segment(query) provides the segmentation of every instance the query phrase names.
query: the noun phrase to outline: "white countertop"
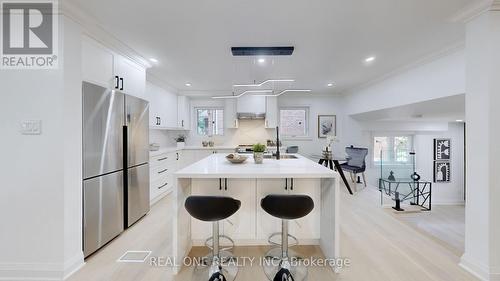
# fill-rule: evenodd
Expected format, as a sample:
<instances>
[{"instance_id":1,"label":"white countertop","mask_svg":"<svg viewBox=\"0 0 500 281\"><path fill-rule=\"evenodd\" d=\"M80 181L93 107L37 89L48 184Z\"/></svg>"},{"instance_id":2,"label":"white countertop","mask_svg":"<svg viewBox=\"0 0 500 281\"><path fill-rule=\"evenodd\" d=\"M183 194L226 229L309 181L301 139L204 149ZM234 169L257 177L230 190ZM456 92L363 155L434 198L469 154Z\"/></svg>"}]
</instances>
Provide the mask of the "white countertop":
<instances>
[{"instance_id":1,"label":"white countertop","mask_svg":"<svg viewBox=\"0 0 500 281\"><path fill-rule=\"evenodd\" d=\"M194 146L185 146L184 148L170 147L163 147L156 151L150 151L150 156L157 156L166 153L174 152L184 150L218 150L222 149L227 150L233 150L237 147L235 146L216 146L212 147Z\"/></svg>"},{"instance_id":2,"label":"white countertop","mask_svg":"<svg viewBox=\"0 0 500 281\"><path fill-rule=\"evenodd\" d=\"M252 156L250 155L246 162L241 164L233 164L225 159L226 154L217 153L209 156L187 167L176 172L175 175L179 178L333 178L337 177L338 173L297 154L298 159L283 159L279 160L271 159L264 159L263 164L255 164Z\"/></svg>"}]
</instances>

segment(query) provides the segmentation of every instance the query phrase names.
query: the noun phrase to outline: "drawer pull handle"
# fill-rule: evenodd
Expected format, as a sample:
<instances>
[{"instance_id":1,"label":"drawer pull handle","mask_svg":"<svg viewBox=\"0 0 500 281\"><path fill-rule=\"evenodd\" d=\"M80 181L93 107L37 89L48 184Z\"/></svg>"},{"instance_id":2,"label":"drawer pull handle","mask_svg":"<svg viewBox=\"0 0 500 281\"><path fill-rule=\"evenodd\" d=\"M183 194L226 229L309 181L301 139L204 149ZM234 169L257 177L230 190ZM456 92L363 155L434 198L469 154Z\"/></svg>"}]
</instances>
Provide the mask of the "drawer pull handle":
<instances>
[{"instance_id":1,"label":"drawer pull handle","mask_svg":"<svg viewBox=\"0 0 500 281\"><path fill-rule=\"evenodd\" d=\"M158 171L158 174L161 174L169 170L167 169L163 169L165 170Z\"/></svg>"},{"instance_id":2,"label":"drawer pull handle","mask_svg":"<svg viewBox=\"0 0 500 281\"><path fill-rule=\"evenodd\" d=\"M162 189L164 187L168 185L168 183L166 183L158 187L158 189Z\"/></svg>"},{"instance_id":3,"label":"drawer pull handle","mask_svg":"<svg viewBox=\"0 0 500 281\"><path fill-rule=\"evenodd\" d=\"M160 158L156 160L158 161L163 161L168 159L168 157L163 157L165 158Z\"/></svg>"}]
</instances>

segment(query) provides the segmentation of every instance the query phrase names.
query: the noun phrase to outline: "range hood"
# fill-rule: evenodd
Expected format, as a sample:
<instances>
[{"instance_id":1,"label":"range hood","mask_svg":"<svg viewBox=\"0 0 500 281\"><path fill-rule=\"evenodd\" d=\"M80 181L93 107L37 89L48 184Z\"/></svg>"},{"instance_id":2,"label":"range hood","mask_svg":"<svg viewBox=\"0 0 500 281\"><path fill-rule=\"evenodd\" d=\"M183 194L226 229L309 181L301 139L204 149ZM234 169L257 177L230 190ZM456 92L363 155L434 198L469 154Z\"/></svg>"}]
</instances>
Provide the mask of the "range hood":
<instances>
[{"instance_id":1,"label":"range hood","mask_svg":"<svg viewBox=\"0 0 500 281\"><path fill-rule=\"evenodd\" d=\"M265 119L266 114L264 113L256 113L242 112L238 112L237 114L237 118L241 120L258 120Z\"/></svg>"}]
</instances>

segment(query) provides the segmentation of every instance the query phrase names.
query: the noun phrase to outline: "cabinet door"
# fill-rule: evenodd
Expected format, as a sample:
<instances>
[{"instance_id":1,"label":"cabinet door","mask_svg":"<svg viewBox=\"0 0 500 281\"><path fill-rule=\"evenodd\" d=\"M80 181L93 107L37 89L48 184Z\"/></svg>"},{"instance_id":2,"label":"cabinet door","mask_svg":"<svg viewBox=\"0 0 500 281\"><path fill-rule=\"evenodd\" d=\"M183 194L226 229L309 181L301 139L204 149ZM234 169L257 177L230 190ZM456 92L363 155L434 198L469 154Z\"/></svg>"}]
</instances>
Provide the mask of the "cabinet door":
<instances>
[{"instance_id":1,"label":"cabinet door","mask_svg":"<svg viewBox=\"0 0 500 281\"><path fill-rule=\"evenodd\" d=\"M255 196L256 180L252 179L227 179L227 189L224 187L224 195L241 201L241 207L234 215L223 221L223 233L233 239L255 239L255 218L256 214L255 212L256 198Z\"/></svg>"},{"instance_id":2,"label":"cabinet door","mask_svg":"<svg viewBox=\"0 0 500 281\"><path fill-rule=\"evenodd\" d=\"M219 179L192 179L192 187L191 194L194 195L217 196L222 196L223 192L220 188L219 183ZM198 220L199 219L191 218L191 231L192 239L201 241L211 237L212 233L212 223ZM219 232L222 233L222 227Z\"/></svg>"},{"instance_id":3,"label":"cabinet door","mask_svg":"<svg viewBox=\"0 0 500 281\"><path fill-rule=\"evenodd\" d=\"M290 190L290 194L302 194L310 196L313 200L315 205L311 213L304 217L299 219L295 220L289 222L289 229L291 234L295 236L299 239L320 239L320 218L321 202L320 198L321 194L320 181L319 179L294 179L294 183L293 190Z\"/></svg>"},{"instance_id":4,"label":"cabinet door","mask_svg":"<svg viewBox=\"0 0 500 281\"><path fill-rule=\"evenodd\" d=\"M190 128L190 106L189 99L185 96L178 96L178 127L187 130L191 129Z\"/></svg>"},{"instance_id":5,"label":"cabinet door","mask_svg":"<svg viewBox=\"0 0 500 281\"><path fill-rule=\"evenodd\" d=\"M225 125L224 123L225 128L238 128L239 125L237 117L236 104L236 99L226 99L225 102L224 115L224 119Z\"/></svg>"},{"instance_id":6,"label":"cabinet door","mask_svg":"<svg viewBox=\"0 0 500 281\"><path fill-rule=\"evenodd\" d=\"M113 73L113 53L103 46L98 43L94 40L88 37L83 37L82 42L82 74L83 80L96 84L106 88L110 88L114 89L116 84Z\"/></svg>"},{"instance_id":7,"label":"cabinet door","mask_svg":"<svg viewBox=\"0 0 500 281\"><path fill-rule=\"evenodd\" d=\"M276 128L278 125L278 106L277 97L266 97L266 112L265 127L268 128Z\"/></svg>"},{"instance_id":8,"label":"cabinet door","mask_svg":"<svg viewBox=\"0 0 500 281\"><path fill-rule=\"evenodd\" d=\"M124 80L120 80L120 89L124 93L131 95L141 98L146 99L145 93L146 75L145 69L131 61L122 56L114 54L114 74Z\"/></svg>"},{"instance_id":9,"label":"cabinet door","mask_svg":"<svg viewBox=\"0 0 500 281\"><path fill-rule=\"evenodd\" d=\"M285 190L285 179L257 179L256 205L255 207L257 211L256 225L256 229L257 239L266 239L273 233L277 232L281 232L281 220L270 215L263 210L260 204L260 200L266 196L270 194L288 194L288 190Z\"/></svg>"}]
</instances>

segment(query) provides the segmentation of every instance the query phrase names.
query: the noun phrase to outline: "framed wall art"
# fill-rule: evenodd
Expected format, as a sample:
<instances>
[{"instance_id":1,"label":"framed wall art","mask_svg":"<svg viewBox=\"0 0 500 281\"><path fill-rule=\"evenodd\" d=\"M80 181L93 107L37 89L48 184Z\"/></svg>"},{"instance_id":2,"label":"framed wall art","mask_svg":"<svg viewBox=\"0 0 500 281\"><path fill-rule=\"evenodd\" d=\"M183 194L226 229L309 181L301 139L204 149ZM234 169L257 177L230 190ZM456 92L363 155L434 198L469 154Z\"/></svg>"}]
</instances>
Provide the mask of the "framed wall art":
<instances>
[{"instance_id":1,"label":"framed wall art","mask_svg":"<svg viewBox=\"0 0 500 281\"><path fill-rule=\"evenodd\" d=\"M330 134L336 135L336 115L318 115L318 138L326 138L327 135Z\"/></svg>"}]
</instances>

